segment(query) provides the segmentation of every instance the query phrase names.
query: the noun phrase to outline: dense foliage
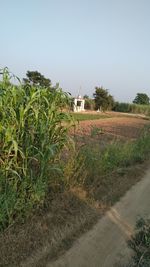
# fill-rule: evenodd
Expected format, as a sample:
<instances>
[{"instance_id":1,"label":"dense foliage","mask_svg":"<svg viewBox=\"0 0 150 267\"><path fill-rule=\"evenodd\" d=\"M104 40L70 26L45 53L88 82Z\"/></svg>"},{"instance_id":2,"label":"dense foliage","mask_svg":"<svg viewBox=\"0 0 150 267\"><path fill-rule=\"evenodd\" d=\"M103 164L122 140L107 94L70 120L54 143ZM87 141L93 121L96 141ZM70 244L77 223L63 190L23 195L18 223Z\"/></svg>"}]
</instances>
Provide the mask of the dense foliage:
<instances>
[{"instance_id":1,"label":"dense foliage","mask_svg":"<svg viewBox=\"0 0 150 267\"><path fill-rule=\"evenodd\" d=\"M149 105L149 102L150 100L147 94L143 93L137 93L137 94L134 100L133 101L134 104L147 105Z\"/></svg>"},{"instance_id":2,"label":"dense foliage","mask_svg":"<svg viewBox=\"0 0 150 267\"><path fill-rule=\"evenodd\" d=\"M51 80L47 78L43 77L45 76L40 73L41 72L35 71L27 71L26 76L27 77L23 79L24 83L30 85L45 87L47 87L51 88Z\"/></svg>"},{"instance_id":3,"label":"dense foliage","mask_svg":"<svg viewBox=\"0 0 150 267\"><path fill-rule=\"evenodd\" d=\"M102 111L111 110L114 104L114 101L113 96L110 95L107 89L105 89L102 87L95 87L95 93L93 94L95 101L95 106L96 110L98 109Z\"/></svg>"},{"instance_id":4,"label":"dense foliage","mask_svg":"<svg viewBox=\"0 0 150 267\"><path fill-rule=\"evenodd\" d=\"M116 102L113 108L113 110L119 112L132 113L141 114L150 115L150 105L140 105L136 104L122 103Z\"/></svg>"},{"instance_id":5,"label":"dense foliage","mask_svg":"<svg viewBox=\"0 0 150 267\"><path fill-rule=\"evenodd\" d=\"M49 184L52 178L56 174L56 170L60 170L59 166L56 165L56 160L63 146L67 144L68 140L67 132L69 127L67 123L71 120L69 115L61 111L61 107L68 103L68 96L60 89L54 90L53 92L44 86L42 89L37 86L31 86L19 84L19 87L10 83L10 76L7 69L2 72L3 76L0 85L0 230L13 222L17 217L24 217L25 214L36 205L38 205L43 201Z\"/></svg>"}]
</instances>

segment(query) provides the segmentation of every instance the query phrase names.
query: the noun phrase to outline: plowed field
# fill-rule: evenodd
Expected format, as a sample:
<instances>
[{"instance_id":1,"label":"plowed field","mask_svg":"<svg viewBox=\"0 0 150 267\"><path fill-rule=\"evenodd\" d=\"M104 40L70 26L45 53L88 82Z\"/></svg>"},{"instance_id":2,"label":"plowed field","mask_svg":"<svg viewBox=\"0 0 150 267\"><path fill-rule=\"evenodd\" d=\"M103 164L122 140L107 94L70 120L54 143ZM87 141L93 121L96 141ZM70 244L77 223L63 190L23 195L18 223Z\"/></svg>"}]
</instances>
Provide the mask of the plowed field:
<instances>
[{"instance_id":1,"label":"plowed field","mask_svg":"<svg viewBox=\"0 0 150 267\"><path fill-rule=\"evenodd\" d=\"M81 121L79 123L75 130L75 135L77 135L90 136L93 130L95 129L95 133L98 132L98 128L104 135L110 135L122 138L133 139L137 138L140 134L144 126L149 125L149 120L143 119L145 118L124 117L115 117L111 118L101 119L97 120Z\"/></svg>"}]
</instances>

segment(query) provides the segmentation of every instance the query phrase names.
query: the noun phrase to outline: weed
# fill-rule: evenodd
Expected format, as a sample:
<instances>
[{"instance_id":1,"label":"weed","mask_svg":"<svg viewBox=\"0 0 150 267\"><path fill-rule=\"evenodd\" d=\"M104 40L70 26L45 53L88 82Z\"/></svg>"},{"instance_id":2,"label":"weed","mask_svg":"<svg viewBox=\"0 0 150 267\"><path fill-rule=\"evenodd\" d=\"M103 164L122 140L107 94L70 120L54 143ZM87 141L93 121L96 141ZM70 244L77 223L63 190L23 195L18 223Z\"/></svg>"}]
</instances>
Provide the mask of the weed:
<instances>
[{"instance_id":1,"label":"weed","mask_svg":"<svg viewBox=\"0 0 150 267\"><path fill-rule=\"evenodd\" d=\"M142 162L148 158L150 154L150 139L149 128L146 128L141 135L141 137L134 141L126 142L125 143L120 141L113 141L109 144L105 145L104 147L100 147L99 143L92 143L88 144L83 147L82 147L80 152L85 158L85 162L87 173L88 174L86 179L85 180L85 184L92 184L93 180L97 179L101 180L102 177L108 174L110 174L115 170L122 168L128 167L136 163L140 163Z\"/></svg>"},{"instance_id":2,"label":"weed","mask_svg":"<svg viewBox=\"0 0 150 267\"><path fill-rule=\"evenodd\" d=\"M128 267L137 267L135 266L142 267L149 267L150 265L150 220L148 219L146 220L142 218L140 218L137 222L134 236L132 236L131 240L128 241L128 244L130 248L134 251L134 255L133 255L131 263L128 264Z\"/></svg>"},{"instance_id":3,"label":"weed","mask_svg":"<svg viewBox=\"0 0 150 267\"><path fill-rule=\"evenodd\" d=\"M91 129L91 137L100 136L98 135L104 134L104 130L101 128L94 126L92 126Z\"/></svg>"}]
</instances>

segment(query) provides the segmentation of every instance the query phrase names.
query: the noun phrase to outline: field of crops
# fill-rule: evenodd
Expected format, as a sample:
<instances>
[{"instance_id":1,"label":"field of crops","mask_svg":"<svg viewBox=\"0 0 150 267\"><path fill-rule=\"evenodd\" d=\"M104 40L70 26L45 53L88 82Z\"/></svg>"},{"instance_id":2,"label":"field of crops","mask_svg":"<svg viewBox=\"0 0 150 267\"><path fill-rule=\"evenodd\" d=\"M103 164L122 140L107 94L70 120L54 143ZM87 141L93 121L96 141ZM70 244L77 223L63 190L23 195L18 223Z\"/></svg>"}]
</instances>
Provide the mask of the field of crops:
<instances>
[{"instance_id":1,"label":"field of crops","mask_svg":"<svg viewBox=\"0 0 150 267\"><path fill-rule=\"evenodd\" d=\"M0 84L0 178L0 230L4 229L8 226L12 224L19 218L24 218L29 211L43 203L50 181L60 175L61 167L58 163L59 154L64 146L67 146L68 142L68 137L67 133L71 119L70 115L62 112L62 108L68 103L68 97L61 89L51 90L48 88L41 88L34 86L25 85L20 83L18 86L11 84L10 75L6 68L3 72L2 82Z\"/></svg>"}]
</instances>

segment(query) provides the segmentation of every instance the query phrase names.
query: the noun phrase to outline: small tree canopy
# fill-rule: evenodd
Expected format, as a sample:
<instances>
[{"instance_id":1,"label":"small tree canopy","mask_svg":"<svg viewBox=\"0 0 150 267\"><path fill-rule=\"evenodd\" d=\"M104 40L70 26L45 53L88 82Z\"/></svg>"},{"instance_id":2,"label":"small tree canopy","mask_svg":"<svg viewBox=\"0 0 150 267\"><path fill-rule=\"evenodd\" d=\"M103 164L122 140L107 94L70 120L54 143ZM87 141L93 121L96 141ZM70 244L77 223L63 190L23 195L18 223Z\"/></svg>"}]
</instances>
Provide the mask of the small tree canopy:
<instances>
[{"instance_id":1,"label":"small tree canopy","mask_svg":"<svg viewBox=\"0 0 150 267\"><path fill-rule=\"evenodd\" d=\"M27 71L26 76L28 77L23 79L23 80L25 84L36 85L42 87L51 87L51 80L47 78L43 77L45 76L40 73L41 72L35 71Z\"/></svg>"},{"instance_id":2,"label":"small tree canopy","mask_svg":"<svg viewBox=\"0 0 150 267\"><path fill-rule=\"evenodd\" d=\"M134 100L133 101L134 104L149 105L149 102L150 100L147 94L143 93L137 93L137 94Z\"/></svg>"},{"instance_id":3,"label":"small tree canopy","mask_svg":"<svg viewBox=\"0 0 150 267\"><path fill-rule=\"evenodd\" d=\"M95 87L95 93L93 95L95 99L95 108L97 109L101 109L103 111L109 110L112 109L112 108L114 104L114 100L113 96L110 95L107 89L105 89L102 87Z\"/></svg>"},{"instance_id":4,"label":"small tree canopy","mask_svg":"<svg viewBox=\"0 0 150 267\"><path fill-rule=\"evenodd\" d=\"M85 99L89 99L89 96L85 94L83 97Z\"/></svg>"}]
</instances>

